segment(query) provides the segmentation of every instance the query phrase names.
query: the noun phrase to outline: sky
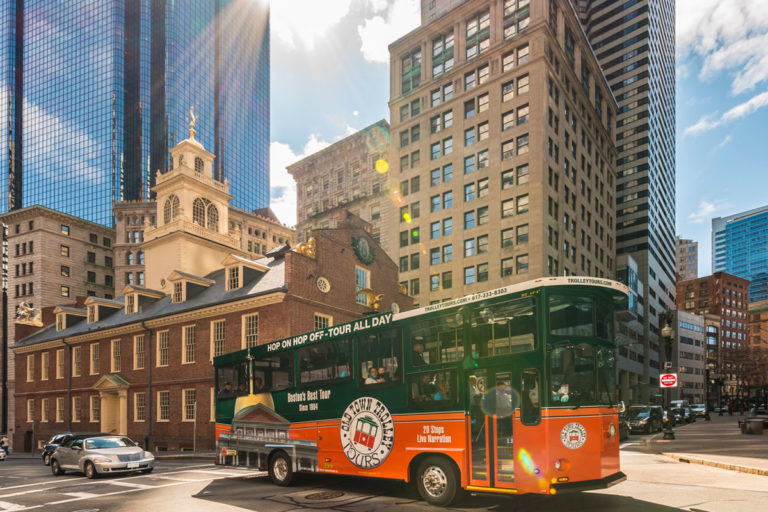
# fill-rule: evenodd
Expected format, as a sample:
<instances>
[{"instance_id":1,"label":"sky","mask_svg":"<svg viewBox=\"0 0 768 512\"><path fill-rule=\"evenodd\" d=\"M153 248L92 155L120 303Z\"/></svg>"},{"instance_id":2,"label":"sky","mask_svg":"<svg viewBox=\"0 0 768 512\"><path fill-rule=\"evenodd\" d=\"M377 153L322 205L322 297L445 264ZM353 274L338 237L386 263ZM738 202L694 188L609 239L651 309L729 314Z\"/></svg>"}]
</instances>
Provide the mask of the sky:
<instances>
[{"instance_id":1,"label":"sky","mask_svg":"<svg viewBox=\"0 0 768 512\"><path fill-rule=\"evenodd\" d=\"M699 276L711 274L711 219L768 205L768 167L765 156L768 143L768 13L765 0L676 0L676 31L677 115L676 138L676 227L678 236L699 241ZM284 167L380 119L389 119L389 63L387 45L419 25L419 0L276 0L271 3L271 205L283 223L296 224L295 184Z\"/></svg>"}]
</instances>

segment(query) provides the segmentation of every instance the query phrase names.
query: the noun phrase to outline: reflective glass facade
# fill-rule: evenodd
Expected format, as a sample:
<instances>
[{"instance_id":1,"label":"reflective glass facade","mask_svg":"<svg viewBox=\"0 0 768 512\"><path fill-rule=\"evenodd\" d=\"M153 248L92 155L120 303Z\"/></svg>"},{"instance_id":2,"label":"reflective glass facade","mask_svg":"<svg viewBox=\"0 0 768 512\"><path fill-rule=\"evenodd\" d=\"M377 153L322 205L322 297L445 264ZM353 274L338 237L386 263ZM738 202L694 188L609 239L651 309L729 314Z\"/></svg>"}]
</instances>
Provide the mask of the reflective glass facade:
<instances>
[{"instance_id":1,"label":"reflective glass facade","mask_svg":"<svg viewBox=\"0 0 768 512\"><path fill-rule=\"evenodd\" d=\"M101 2L78 0L52 2L45 0L0 0L0 61L2 80L0 120L13 129L0 143L0 152L9 156L0 185L2 210L38 204L106 225L112 225L112 200L148 198L156 170L166 171L170 163L168 149L189 136L189 106L195 106L197 140L216 155L216 178L229 180L234 207L252 210L269 205L268 147L269 143L269 83L268 12L265 0L132 0ZM16 50L23 41L23 60Z\"/></svg>"},{"instance_id":2,"label":"reflective glass facade","mask_svg":"<svg viewBox=\"0 0 768 512\"><path fill-rule=\"evenodd\" d=\"M763 207L727 217L712 219L712 272L725 272L751 281L749 291L750 301L756 302L768 299L768 230L768 207Z\"/></svg>"}]
</instances>

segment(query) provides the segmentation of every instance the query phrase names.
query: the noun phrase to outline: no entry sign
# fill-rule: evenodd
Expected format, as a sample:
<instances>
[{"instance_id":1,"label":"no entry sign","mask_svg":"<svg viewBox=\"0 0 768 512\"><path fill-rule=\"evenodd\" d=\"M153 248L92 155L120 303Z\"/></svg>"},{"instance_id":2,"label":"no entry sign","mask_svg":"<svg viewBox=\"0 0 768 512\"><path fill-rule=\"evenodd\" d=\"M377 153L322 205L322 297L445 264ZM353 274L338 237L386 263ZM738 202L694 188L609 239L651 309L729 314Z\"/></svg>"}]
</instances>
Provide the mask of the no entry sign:
<instances>
[{"instance_id":1,"label":"no entry sign","mask_svg":"<svg viewBox=\"0 0 768 512\"><path fill-rule=\"evenodd\" d=\"M668 388L677 387L678 385L677 375L674 373L669 373L665 374L660 374L660 388Z\"/></svg>"}]
</instances>

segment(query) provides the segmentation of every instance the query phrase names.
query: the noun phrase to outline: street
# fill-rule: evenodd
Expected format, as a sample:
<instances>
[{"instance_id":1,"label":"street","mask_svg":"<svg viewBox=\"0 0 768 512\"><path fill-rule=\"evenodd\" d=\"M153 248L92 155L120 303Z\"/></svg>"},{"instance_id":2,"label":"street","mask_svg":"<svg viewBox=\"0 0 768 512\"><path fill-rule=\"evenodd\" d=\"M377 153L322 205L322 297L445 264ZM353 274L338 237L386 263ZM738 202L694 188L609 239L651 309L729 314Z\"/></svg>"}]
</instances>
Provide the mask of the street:
<instances>
[{"instance_id":1,"label":"street","mask_svg":"<svg viewBox=\"0 0 768 512\"><path fill-rule=\"evenodd\" d=\"M415 491L400 482L323 476L305 476L294 487L282 488L272 485L264 474L213 465L202 460L158 460L154 473L147 475L112 476L89 481L80 474L67 474L57 478L37 459L12 457L0 466L0 511L42 508L60 511L131 511L162 506L164 510L205 511L250 510L264 512L287 512L296 510L383 511L397 508L407 512L434 508L420 502ZM695 464L686 464L649 452L645 442L654 436L634 435L622 444L622 469L627 475L627 481L606 490L570 495L547 497L529 495L506 497L487 495L468 495L456 504L451 510L492 511L509 510L586 511L661 511L676 510L722 512L760 510L768 500L768 477L742 473ZM698 423L677 429L697 429Z\"/></svg>"}]
</instances>

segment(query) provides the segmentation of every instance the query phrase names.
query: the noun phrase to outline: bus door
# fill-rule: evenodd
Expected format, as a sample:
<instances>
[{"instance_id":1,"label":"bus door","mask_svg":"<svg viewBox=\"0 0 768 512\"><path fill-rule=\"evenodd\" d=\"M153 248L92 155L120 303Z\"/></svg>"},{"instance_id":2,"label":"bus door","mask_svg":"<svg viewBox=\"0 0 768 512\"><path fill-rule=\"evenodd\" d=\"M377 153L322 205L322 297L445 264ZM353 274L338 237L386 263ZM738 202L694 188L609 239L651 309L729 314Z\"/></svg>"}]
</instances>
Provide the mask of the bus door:
<instances>
[{"instance_id":1,"label":"bus door","mask_svg":"<svg viewBox=\"0 0 768 512\"><path fill-rule=\"evenodd\" d=\"M470 424L470 484L486 487L513 488L514 481L513 420L514 411L517 405L517 399L512 387L512 374L507 371L477 370L468 376Z\"/></svg>"}]
</instances>

